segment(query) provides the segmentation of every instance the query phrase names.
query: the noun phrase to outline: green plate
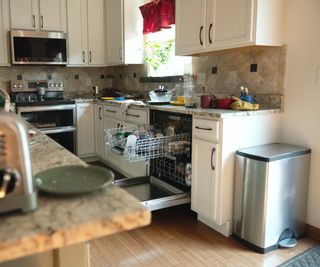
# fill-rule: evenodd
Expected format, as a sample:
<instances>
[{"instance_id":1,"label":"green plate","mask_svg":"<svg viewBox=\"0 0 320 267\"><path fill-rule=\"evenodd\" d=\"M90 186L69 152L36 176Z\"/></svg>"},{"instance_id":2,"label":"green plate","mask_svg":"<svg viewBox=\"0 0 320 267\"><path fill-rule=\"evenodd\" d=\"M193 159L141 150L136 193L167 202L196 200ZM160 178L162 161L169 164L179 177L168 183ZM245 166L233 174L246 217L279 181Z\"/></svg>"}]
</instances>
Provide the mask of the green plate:
<instances>
[{"instance_id":1,"label":"green plate","mask_svg":"<svg viewBox=\"0 0 320 267\"><path fill-rule=\"evenodd\" d=\"M93 166L86 167L73 165L65 166L49 169L40 173L36 175L35 179L35 183L39 190L49 193L56 194L78 194L85 193L97 190L105 187L109 185L114 179L114 173L110 170L101 167Z\"/></svg>"}]
</instances>

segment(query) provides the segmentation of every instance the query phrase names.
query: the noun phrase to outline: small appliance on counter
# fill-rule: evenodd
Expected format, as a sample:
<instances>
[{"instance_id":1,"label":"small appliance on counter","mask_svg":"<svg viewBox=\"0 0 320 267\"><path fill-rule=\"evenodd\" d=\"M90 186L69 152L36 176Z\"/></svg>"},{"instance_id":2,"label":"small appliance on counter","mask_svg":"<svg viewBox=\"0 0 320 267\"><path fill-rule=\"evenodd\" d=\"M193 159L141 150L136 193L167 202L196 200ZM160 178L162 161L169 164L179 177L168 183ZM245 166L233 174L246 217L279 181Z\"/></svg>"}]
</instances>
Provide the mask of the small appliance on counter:
<instances>
[{"instance_id":1,"label":"small appliance on counter","mask_svg":"<svg viewBox=\"0 0 320 267\"><path fill-rule=\"evenodd\" d=\"M158 89L155 89L149 92L150 101L147 102L150 104L170 104L170 103L172 96L172 90L170 90L166 89L163 85L160 85Z\"/></svg>"},{"instance_id":2,"label":"small appliance on counter","mask_svg":"<svg viewBox=\"0 0 320 267\"><path fill-rule=\"evenodd\" d=\"M0 213L18 210L25 212L33 210L37 208L37 195L33 181L31 161L26 128L22 120L16 115L12 113L0 112L0 191Z\"/></svg>"}]
</instances>

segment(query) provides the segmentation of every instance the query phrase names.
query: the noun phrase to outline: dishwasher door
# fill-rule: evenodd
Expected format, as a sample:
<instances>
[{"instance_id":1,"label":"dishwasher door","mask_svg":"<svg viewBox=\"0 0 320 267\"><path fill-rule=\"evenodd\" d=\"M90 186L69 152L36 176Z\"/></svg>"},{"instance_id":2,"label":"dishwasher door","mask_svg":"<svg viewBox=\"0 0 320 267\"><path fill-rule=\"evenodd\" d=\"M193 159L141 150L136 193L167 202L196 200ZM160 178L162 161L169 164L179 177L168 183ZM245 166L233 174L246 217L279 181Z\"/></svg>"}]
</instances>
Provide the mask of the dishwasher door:
<instances>
[{"instance_id":1,"label":"dishwasher door","mask_svg":"<svg viewBox=\"0 0 320 267\"><path fill-rule=\"evenodd\" d=\"M153 176L148 177L132 178L127 179L115 180L114 184L121 187L134 196L144 205L152 211L169 207L183 204L191 202L190 191L185 192L160 179Z\"/></svg>"},{"instance_id":2,"label":"dishwasher door","mask_svg":"<svg viewBox=\"0 0 320 267\"><path fill-rule=\"evenodd\" d=\"M160 153L157 151L157 156L152 155L152 153L141 153L146 156L146 162L150 163L150 177L126 178L128 179L115 180L114 184L120 186L138 199L151 210L155 210L191 202L191 162L192 118L190 115L151 110L150 115L150 121L154 128L163 132L164 137L158 139L164 141L168 136L168 141L160 143L165 144L160 151L166 153ZM158 144L158 140L150 139L150 145L154 147L153 140ZM176 136L169 137L168 134Z\"/></svg>"}]
</instances>

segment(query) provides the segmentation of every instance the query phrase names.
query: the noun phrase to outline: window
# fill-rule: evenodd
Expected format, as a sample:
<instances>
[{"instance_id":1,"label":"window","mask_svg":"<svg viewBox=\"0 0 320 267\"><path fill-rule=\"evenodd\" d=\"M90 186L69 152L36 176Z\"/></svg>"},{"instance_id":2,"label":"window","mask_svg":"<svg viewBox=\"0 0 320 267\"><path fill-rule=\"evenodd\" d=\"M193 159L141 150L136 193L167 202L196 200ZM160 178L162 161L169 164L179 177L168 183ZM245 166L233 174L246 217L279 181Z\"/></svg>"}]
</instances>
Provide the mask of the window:
<instances>
[{"instance_id":1,"label":"window","mask_svg":"<svg viewBox=\"0 0 320 267\"><path fill-rule=\"evenodd\" d=\"M148 76L156 77L163 76L169 76L182 75L186 73L191 73L192 57L184 56L175 56L175 28L173 25L172 28L163 30L162 31L145 35L145 61L148 67Z\"/></svg>"}]
</instances>

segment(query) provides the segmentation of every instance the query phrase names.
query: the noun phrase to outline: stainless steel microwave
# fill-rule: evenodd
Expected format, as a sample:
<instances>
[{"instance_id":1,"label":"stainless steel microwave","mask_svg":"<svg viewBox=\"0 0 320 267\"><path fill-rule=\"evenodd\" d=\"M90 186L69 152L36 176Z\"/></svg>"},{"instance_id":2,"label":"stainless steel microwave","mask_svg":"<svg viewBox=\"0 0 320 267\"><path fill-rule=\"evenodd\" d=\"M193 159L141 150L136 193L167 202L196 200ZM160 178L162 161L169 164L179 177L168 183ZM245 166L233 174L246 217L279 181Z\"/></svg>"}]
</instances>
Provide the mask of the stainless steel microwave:
<instances>
[{"instance_id":1,"label":"stainless steel microwave","mask_svg":"<svg viewBox=\"0 0 320 267\"><path fill-rule=\"evenodd\" d=\"M11 56L12 64L37 65L67 65L67 37L65 33L57 32L44 32L34 31L14 30L10 32L11 46Z\"/></svg>"}]
</instances>

